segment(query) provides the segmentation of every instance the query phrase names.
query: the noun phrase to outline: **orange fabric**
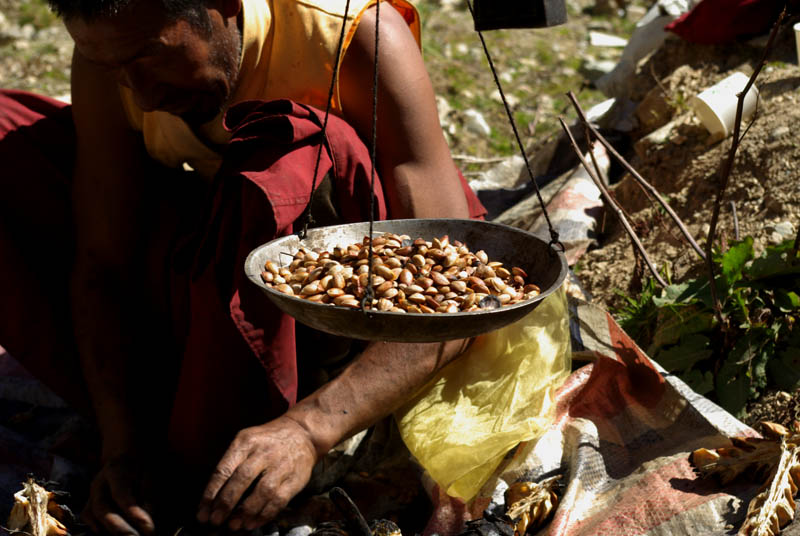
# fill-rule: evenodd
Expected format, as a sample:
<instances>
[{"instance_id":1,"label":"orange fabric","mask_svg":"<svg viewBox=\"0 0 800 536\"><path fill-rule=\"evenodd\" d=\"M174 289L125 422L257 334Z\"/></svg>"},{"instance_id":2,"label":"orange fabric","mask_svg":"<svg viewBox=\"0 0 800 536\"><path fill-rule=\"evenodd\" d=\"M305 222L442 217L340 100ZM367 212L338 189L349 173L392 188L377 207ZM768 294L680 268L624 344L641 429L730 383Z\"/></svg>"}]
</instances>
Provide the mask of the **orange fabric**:
<instances>
[{"instance_id":1,"label":"orange fabric","mask_svg":"<svg viewBox=\"0 0 800 536\"><path fill-rule=\"evenodd\" d=\"M250 100L268 101L286 99L324 109L332 76L344 12L345 0L243 0L243 41L239 84L230 105ZM180 118L165 112L144 112L136 106L129 89L121 87L120 92L129 121L134 128L142 132L149 155L169 167L179 167L185 162L209 180L222 164L220 155L204 144ZM351 0L347 17L348 32L342 48L346 51L362 14L376 0ZM387 0L405 19L419 45L420 41L420 20L415 8L404 0ZM200 128L202 135L217 145L225 145L231 137L222 126L223 110L218 117ZM332 112L341 116L341 108L337 86L333 95Z\"/></svg>"}]
</instances>

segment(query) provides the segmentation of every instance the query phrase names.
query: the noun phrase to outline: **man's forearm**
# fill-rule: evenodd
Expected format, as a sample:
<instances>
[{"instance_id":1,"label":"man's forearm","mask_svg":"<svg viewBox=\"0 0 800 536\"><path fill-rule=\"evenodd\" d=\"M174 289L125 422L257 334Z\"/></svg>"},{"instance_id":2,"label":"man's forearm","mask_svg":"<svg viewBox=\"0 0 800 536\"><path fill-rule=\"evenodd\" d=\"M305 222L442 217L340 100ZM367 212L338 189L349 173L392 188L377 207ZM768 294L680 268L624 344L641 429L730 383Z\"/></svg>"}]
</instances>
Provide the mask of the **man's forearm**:
<instances>
[{"instance_id":1,"label":"man's forearm","mask_svg":"<svg viewBox=\"0 0 800 536\"><path fill-rule=\"evenodd\" d=\"M133 419L127 399L123 364L119 355L120 327L121 323L114 311L117 306L110 293L114 288L106 277L100 279L96 274L92 276L90 267L78 265L72 275L71 286L73 326L80 354L83 373L104 443L104 456L106 449L115 450L131 439Z\"/></svg>"},{"instance_id":2,"label":"man's forearm","mask_svg":"<svg viewBox=\"0 0 800 536\"><path fill-rule=\"evenodd\" d=\"M348 367L340 375L289 410L284 416L298 422L309 434L319 457L343 440L391 413L406 401L439 370L463 352L468 344L469 340L457 340L440 343L373 343Z\"/></svg>"},{"instance_id":3,"label":"man's forearm","mask_svg":"<svg viewBox=\"0 0 800 536\"><path fill-rule=\"evenodd\" d=\"M386 190L390 211L394 218L469 218L469 209L455 165L450 166L451 161L448 153L444 152L439 161L422 164L406 164L393 168L382 168L382 177L386 185Z\"/></svg>"},{"instance_id":4,"label":"man's forearm","mask_svg":"<svg viewBox=\"0 0 800 536\"><path fill-rule=\"evenodd\" d=\"M147 376L148 358L137 338L146 339L137 328L142 322L136 318L143 315L142 306L136 305L139 294L122 273L116 273L112 270L100 270L79 262L74 269L71 281L72 311L73 325L80 355L82 369L103 441L103 456L107 458L138 448L135 429L140 428L148 414L147 407L158 397L155 382L158 376L154 370L150 372L152 380L144 390L142 382ZM148 422L148 430L158 423ZM149 352L157 352L156 347Z\"/></svg>"}]
</instances>

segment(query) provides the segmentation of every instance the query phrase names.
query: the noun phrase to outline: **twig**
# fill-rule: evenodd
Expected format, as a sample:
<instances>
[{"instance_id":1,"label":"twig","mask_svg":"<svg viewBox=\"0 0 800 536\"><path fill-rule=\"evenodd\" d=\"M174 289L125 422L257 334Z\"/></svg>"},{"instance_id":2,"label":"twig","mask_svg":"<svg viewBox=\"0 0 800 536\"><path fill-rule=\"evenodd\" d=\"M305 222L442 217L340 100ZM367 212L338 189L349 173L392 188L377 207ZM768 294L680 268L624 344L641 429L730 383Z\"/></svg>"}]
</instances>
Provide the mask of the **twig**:
<instances>
[{"instance_id":1,"label":"twig","mask_svg":"<svg viewBox=\"0 0 800 536\"><path fill-rule=\"evenodd\" d=\"M567 134L578 157L587 172L601 192L606 202L616 213L626 231L641 254L655 279L661 287L666 287L667 283L663 279L658 272L650 259L636 234L619 206L613 199L600 178L589 163L584 157L569 128L564 121L563 118L559 118L562 127Z\"/></svg>"},{"instance_id":2,"label":"twig","mask_svg":"<svg viewBox=\"0 0 800 536\"><path fill-rule=\"evenodd\" d=\"M487 164L503 162L503 161L508 160L508 157L502 157L482 158L476 157L469 155L452 155L452 160L460 161L471 164Z\"/></svg>"},{"instance_id":3,"label":"twig","mask_svg":"<svg viewBox=\"0 0 800 536\"><path fill-rule=\"evenodd\" d=\"M371 536L371 532L368 524L359 509L348 495L342 488L334 487L329 492L330 499L343 515L350 533L356 536Z\"/></svg>"},{"instance_id":4,"label":"twig","mask_svg":"<svg viewBox=\"0 0 800 536\"><path fill-rule=\"evenodd\" d=\"M740 240L740 233L738 217L735 203L732 199L730 202L734 226L734 235L736 241Z\"/></svg>"},{"instance_id":5,"label":"twig","mask_svg":"<svg viewBox=\"0 0 800 536\"><path fill-rule=\"evenodd\" d=\"M757 65L744 88L739 95L737 105L732 142L727 158L722 160L717 194L714 203L708 236L706 242L706 260L709 277L710 288L716 317L722 329L726 328L723 320L721 304L719 300L715 279L715 273L712 253L721 206L721 203L728 185L736 154L739 144L744 102L746 96L763 67L770 52L781 24L786 14L786 7L784 7L773 27L761 57Z\"/></svg>"},{"instance_id":6,"label":"twig","mask_svg":"<svg viewBox=\"0 0 800 536\"><path fill-rule=\"evenodd\" d=\"M594 127L587 119L574 94L570 91L567 95L571 101L578 115L580 121L585 125L598 141L603 144L610 154L614 156L634 178L646 192L652 195L673 220L689 244L701 258L705 259L706 255L689 232L685 225L668 203L663 199L656 189L639 174L627 160L623 158L605 138Z\"/></svg>"}]
</instances>

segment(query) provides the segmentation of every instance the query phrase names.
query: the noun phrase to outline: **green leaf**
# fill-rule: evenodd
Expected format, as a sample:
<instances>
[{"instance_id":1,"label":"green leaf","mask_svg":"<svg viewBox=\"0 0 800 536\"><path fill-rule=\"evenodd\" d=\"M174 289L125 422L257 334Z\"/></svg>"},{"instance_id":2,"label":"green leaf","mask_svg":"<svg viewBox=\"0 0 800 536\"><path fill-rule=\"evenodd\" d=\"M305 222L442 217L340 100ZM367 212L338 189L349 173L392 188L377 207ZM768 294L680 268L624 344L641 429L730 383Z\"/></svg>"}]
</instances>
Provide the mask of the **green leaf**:
<instances>
[{"instance_id":1,"label":"green leaf","mask_svg":"<svg viewBox=\"0 0 800 536\"><path fill-rule=\"evenodd\" d=\"M793 275L800 274L800 262L794 265L790 262L789 255L793 247L793 240L789 239L778 245L769 247L761 256L753 261L749 267L745 269L746 275L752 279L761 279L785 275Z\"/></svg>"},{"instance_id":2,"label":"green leaf","mask_svg":"<svg viewBox=\"0 0 800 536\"><path fill-rule=\"evenodd\" d=\"M731 294L728 301L724 302L724 310L736 316L741 327L747 328L750 325L749 310L750 312L748 298L750 294L749 289L735 288Z\"/></svg>"},{"instance_id":3,"label":"green leaf","mask_svg":"<svg viewBox=\"0 0 800 536\"><path fill-rule=\"evenodd\" d=\"M699 394L704 395L710 392L714 389L714 379L713 374L709 371L703 371L692 369L681 375L678 377L682 380L694 391Z\"/></svg>"},{"instance_id":4,"label":"green leaf","mask_svg":"<svg viewBox=\"0 0 800 536\"><path fill-rule=\"evenodd\" d=\"M710 339L706 336L699 334L691 334L682 338L679 343L665 350L660 351L654 355L654 359L660 363L667 371L676 371L680 372L689 370L692 366L701 361L710 357L713 353L710 346Z\"/></svg>"},{"instance_id":5,"label":"green leaf","mask_svg":"<svg viewBox=\"0 0 800 536\"><path fill-rule=\"evenodd\" d=\"M763 327L753 327L746 332L742 337L737 340L730 352L726 361L739 365L747 365L755 359L760 356L761 350L770 339L770 330Z\"/></svg>"},{"instance_id":6,"label":"green leaf","mask_svg":"<svg viewBox=\"0 0 800 536\"><path fill-rule=\"evenodd\" d=\"M652 300L657 307L662 307L666 305L670 305L675 303L678 301L688 301L679 299L689 290L689 283L668 285L663 291L660 297L653 296Z\"/></svg>"},{"instance_id":7,"label":"green leaf","mask_svg":"<svg viewBox=\"0 0 800 536\"><path fill-rule=\"evenodd\" d=\"M730 247L723 255L721 261L721 267L722 275L728 285L729 286L742 277L742 272L747 262L753 258L753 239L750 235L739 241L734 241Z\"/></svg>"},{"instance_id":8,"label":"green leaf","mask_svg":"<svg viewBox=\"0 0 800 536\"><path fill-rule=\"evenodd\" d=\"M713 313L707 309L696 306L662 308L659 311L657 326L653 336L653 341L648 350L648 355L653 355L662 347L675 344L687 335L709 331L715 321Z\"/></svg>"},{"instance_id":9,"label":"green leaf","mask_svg":"<svg viewBox=\"0 0 800 536\"><path fill-rule=\"evenodd\" d=\"M686 304L699 303L705 305L708 309L713 309L713 303L709 281L706 274L698 279L692 279L687 281L681 285L676 285L676 290L680 289L681 293L674 298L675 304ZM717 274L715 278L718 292L721 300L728 292L728 286L723 276Z\"/></svg>"},{"instance_id":10,"label":"green leaf","mask_svg":"<svg viewBox=\"0 0 800 536\"><path fill-rule=\"evenodd\" d=\"M777 357L770 360L767 367L770 378L779 389L790 392L800 387L800 348L794 347L790 347L779 353Z\"/></svg>"},{"instance_id":11,"label":"green leaf","mask_svg":"<svg viewBox=\"0 0 800 536\"><path fill-rule=\"evenodd\" d=\"M727 360L720 369L716 377L715 388L721 406L727 411L737 417L742 417L747 402L753 392L750 378L747 372L747 365L738 364Z\"/></svg>"},{"instance_id":12,"label":"green leaf","mask_svg":"<svg viewBox=\"0 0 800 536\"><path fill-rule=\"evenodd\" d=\"M759 349L751 364L751 369L750 373L752 382L751 384L755 389L762 390L767 387L768 377L766 367L771 358L774 354L774 344L772 340L767 340Z\"/></svg>"},{"instance_id":13,"label":"green leaf","mask_svg":"<svg viewBox=\"0 0 800 536\"><path fill-rule=\"evenodd\" d=\"M775 304L782 312L789 312L800 307L800 297L797 293L779 288L774 290Z\"/></svg>"}]
</instances>

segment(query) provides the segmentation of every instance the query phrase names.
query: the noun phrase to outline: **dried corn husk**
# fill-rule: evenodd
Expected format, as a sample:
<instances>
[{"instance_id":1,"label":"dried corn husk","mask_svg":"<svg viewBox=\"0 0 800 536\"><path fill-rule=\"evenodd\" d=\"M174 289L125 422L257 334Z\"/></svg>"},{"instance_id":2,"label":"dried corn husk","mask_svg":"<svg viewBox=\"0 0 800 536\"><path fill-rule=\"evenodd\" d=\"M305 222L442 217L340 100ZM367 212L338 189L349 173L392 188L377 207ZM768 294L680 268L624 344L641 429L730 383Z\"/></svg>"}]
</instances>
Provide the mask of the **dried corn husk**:
<instances>
[{"instance_id":1,"label":"dried corn husk","mask_svg":"<svg viewBox=\"0 0 800 536\"><path fill-rule=\"evenodd\" d=\"M747 536L775 536L794 518L795 504L794 497L800 484L800 423L795 422L791 431L778 423L761 422L764 438L731 438L732 446L710 450L702 448L694 451L690 457L690 461L702 476L716 475L724 485L741 475L747 475L750 479L764 480L763 491L751 500L745 521L737 534Z\"/></svg>"},{"instance_id":2,"label":"dried corn husk","mask_svg":"<svg viewBox=\"0 0 800 536\"><path fill-rule=\"evenodd\" d=\"M733 446L710 450L703 448L695 450L690 457L690 461L702 476L709 476L713 475L719 478L721 484L726 485L743 474L747 474L753 479L760 479L769 475L779 460L781 453L781 444L773 440L756 438L732 438Z\"/></svg>"},{"instance_id":3,"label":"dried corn husk","mask_svg":"<svg viewBox=\"0 0 800 536\"><path fill-rule=\"evenodd\" d=\"M11 534L20 532L34 536L69 536L69 532L59 519L53 516L63 516L61 508L54 499L54 494L36 483L30 477L27 482L23 483L23 489L14 494L14 503L6 526Z\"/></svg>"},{"instance_id":4,"label":"dried corn husk","mask_svg":"<svg viewBox=\"0 0 800 536\"><path fill-rule=\"evenodd\" d=\"M745 536L774 536L780 534L781 528L793 521L796 504L793 498L798 488L798 478L800 474L800 447L796 446L790 447L784 441L778 466L767 489L752 499L749 505L745 521L737 534Z\"/></svg>"},{"instance_id":5,"label":"dried corn husk","mask_svg":"<svg viewBox=\"0 0 800 536\"><path fill-rule=\"evenodd\" d=\"M554 491L561 476L560 474L537 483L531 482L521 482L511 485L505 494L506 505L509 505L506 514L510 518L515 521L514 536L522 536L529 530L533 531L542 526L552 512L558 506L558 497Z\"/></svg>"}]
</instances>

